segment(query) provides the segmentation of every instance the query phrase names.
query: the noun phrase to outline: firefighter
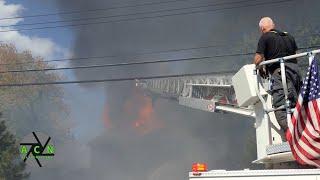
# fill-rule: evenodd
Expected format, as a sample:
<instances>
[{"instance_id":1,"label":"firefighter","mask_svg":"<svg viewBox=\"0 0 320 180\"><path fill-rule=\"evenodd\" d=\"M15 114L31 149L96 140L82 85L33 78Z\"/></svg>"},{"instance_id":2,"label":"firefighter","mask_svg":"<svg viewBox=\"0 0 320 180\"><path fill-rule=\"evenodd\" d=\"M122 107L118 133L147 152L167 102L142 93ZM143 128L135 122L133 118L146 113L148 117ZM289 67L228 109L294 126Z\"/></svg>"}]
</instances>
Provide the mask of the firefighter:
<instances>
[{"instance_id":1,"label":"firefighter","mask_svg":"<svg viewBox=\"0 0 320 180\"><path fill-rule=\"evenodd\" d=\"M296 54L297 46L294 37L287 33L275 29L275 25L273 21L270 17L265 17L260 20L259 25L260 30L262 34L259 40L257 47L256 53L254 59L254 64L258 65L260 62L295 54ZM271 87L270 91L272 96L272 104L275 109L281 106L285 105L285 97L281 79L280 63L272 63L274 64L267 65L261 75L263 76L267 75L271 75ZM296 102L298 98L299 93L301 84L301 78L298 67L296 58L291 60L285 61L286 69L286 75L288 90L288 98L290 101L290 106L291 108L295 107ZM288 127L287 122L287 118L286 109L275 111L275 115L277 119L278 123L285 133Z\"/></svg>"}]
</instances>

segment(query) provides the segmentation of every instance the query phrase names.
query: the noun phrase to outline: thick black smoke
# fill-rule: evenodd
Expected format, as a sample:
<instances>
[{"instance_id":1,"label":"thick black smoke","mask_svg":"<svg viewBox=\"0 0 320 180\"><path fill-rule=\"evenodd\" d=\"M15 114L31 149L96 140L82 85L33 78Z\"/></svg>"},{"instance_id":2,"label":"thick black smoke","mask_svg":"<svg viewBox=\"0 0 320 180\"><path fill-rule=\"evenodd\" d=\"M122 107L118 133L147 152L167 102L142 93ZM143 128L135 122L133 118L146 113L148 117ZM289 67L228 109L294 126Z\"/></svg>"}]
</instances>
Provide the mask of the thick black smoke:
<instances>
[{"instance_id":1,"label":"thick black smoke","mask_svg":"<svg viewBox=\"0 0 320 180\"><path fill-rule=\"evenodd\" d=\"M166 126L143 136L132 136L123 124L131 124L138 112L128 115L123 110L126 102L135 95L134 82L120 82L106 85L106 93L109 118L115 127L99 137L90 143L92 151L91 167L77 172L69 172L68 179L85 178L90 177L94 179L126 180L159 179L186 179L192 162L197 161L206 161L211 169L235 169L246 168L255 157L255 146L250 140L254 139L253 121L235 115L223 114L212 114L181 107L174 102L167 100L158 100L154 105L155 116L162 120ZM85 26L72 28L75 38L73 51L76 57L100 56L104 55L121 56L102 60L78 61L73 61L71 65L78 65L99 64L162 59L173 59L186 57L235 53L247 50L254 51L255 44L259 36L257 24L260 18L264 16L269 16L273 17L279 28L289 31L299 32L299 28L317 21L316 11L310 10L312 2L319 5L319 1L294 1L285 3L217 11L176 16L172 16ZM251 62L252 57L248 57L227 57L214 59L206 62L195 62L131 66L75 71L76 77L83 80L88 79L157 75L199 72L238 70L243 64ZM171 9L234 1L214 1L204 0L198 1L188 0L167 4L101 11L72 15L63 15L62 19L83 18L101 16L109 16L165 9ZM54 0L61 11L104 8L143 3L148 1L104 0ZM168 53L141 55L136 54L157 51L195 47L216 44L225 46L214 48L190 51L183 51ZM112 20L149 16L145 15L112 18ZM179 10L174 13L194 11L199 9ZM261 3L267 1L255 1L247 4ZM230 6L218 6L210 9L229 7ZM247 3L240 3L231 6L245 5ZM165 15L165 12L151 15ZM139 101L133 100L133 105ZM250 143L253 148L248 149Z\"/></svg>"}]
</instances>

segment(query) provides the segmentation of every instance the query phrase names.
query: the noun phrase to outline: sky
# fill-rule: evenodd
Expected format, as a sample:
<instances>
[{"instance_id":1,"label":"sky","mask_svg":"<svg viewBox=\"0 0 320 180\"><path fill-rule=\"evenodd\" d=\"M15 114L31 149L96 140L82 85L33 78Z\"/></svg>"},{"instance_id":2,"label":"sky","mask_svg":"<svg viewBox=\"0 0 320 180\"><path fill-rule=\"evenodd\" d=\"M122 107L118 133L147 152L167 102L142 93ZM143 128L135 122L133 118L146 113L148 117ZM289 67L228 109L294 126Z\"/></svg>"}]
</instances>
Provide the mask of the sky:
<instances>
[{"instance_id":1,"label":"sky","mask_svg":"<svg viewBox=\"0 0 320 180\"><path fill-rule=\"evenodd\" d=\"M75 85L64 85L66 100L71 109L71 118L75 123L75 128L71 130L80 142L88 142L92 139L90 146L95 146L92 159L92 170L89 174L94 173L96 177L107 177L106 173L113 171L115 167L105 168L113 164L107 158L115 158L121 167L131 169L122 176L127 176L131 172L139 174L144 166L153 169L165 160L170 159L178 160L174 164L184 163L184 166L179 166L179 170L184 168L183 172L189 167L191 160L206 158L211 152L206 149L216 146L212 141L220 141L219 146L215 148L215 156L210 156L210 160L214 159L214 163L226 166L228 161L222 162L223 157L225 157L231 144L229 138L238 131L232 131L229 135L225 135L222 128L219 128L219 124L223 124L230 128L245 129L252 122L241 123L238 119L218 114L206 113L181 106L168 100L155 100L155 111L149 111L150 99L139 96L134 90L134 83L124 83L116 85L112 84L105 85L99 84L91 88ZM208 41L208 37L214 42L213 36L217 32L213 31L214 24L207 28L195 28L207 26L207 21L198 21L194 24L190 24L188 20L183 17L178 17L171 19L135 23L111 24L104 26L90 26L72 31L64 28L45 30L39 30L16 33L15 37L31 39L24 43L18 40L10 40L21 50L29 49L35 54L43 56L47 59L68 57L74 54L78 57L109 54L128 54L136 52L148 52L168 49L193 47L202 45ZM164 130L157 131L136 141L135 136L131 137L123 132L126 128L118 128L122 132L115 133L116 139L106 133L100 133L104 130L102 123L102 109L105 105L105 101L109 101L110 118L114 124L125 125L131 125L131 121L148 118L148 112L161 121L162 117L167 126ZM39 0L26 0L22 1L6 1L7 5L15 4L9 14L3 15L4 17L22 15L38 14L77 9L92 9L100 6L116 6L110 3L118 3L118 1L90 1L90 7L84 7L87 1L64 1L61 5L59 11L51 1L42 1L39 5ZM122 68L118 71L114 69L100 69L89 71L80 70L76 77L70 72L64 73L69 79L94 79L112 76L129 76L133 73L155 74L172 73L180 73L192 67L188 65L177 65L172 65L138 67ZM236 167L244 164L241 156L235 158L228 156L236 161ZM149 60L164 58L165 54L144 57ZM190 53L172 54L172 58L178 58L191 55ZM30 19L17 21L10 24L23 23L31 23L37 21ZM195 17L209 20L210 17L204 13ZM239 135L236 141L241 142L248 137ZM196 70L209 66L201 63ZM109 58L108 64L114 60L123 61L125 59L113 59ZM199 152L199 157L191 156L194 152ZM59 20L59 17L52 18L43 20ZM140 60L143 58L137 57L129 60ZM231 120L227 122L223 121L225 117ZM114 155L113 146L118 150ZM153 158L143 158L146 154ZM37 43L32 39L41 39ZM143 127L138 129L143 134ZM39 49L48 46L47 50ZM108 143L113 142L111 149ZM176 23L177 19L181 19L180 23ZM62 64L62 66L69 66L69 64ZM73 44L76 39L79 43ZM94 32L92 28L98 27ZM63 5L70 2L69 6ZM80 7L74 7L77 3ZM9 8L5 4L3 8ZM216 15L216 19L222 16ZM238 151L244 152L244 148ZM174 34L181 31L179 35ZM71 66L80 64L74 63ZM176 173L180 176L185 175ZM91 33L95 32L93 37Z\"/></svg>"},{"instance_id":2,"label":"sky","mask_svg":"<svg viewBox=\"0 0 320 180\"><path fill-rule=\"evenodd\" d=\"M26 50L30 50L33 54L45 57L46 60L58 58L67 58L73 55L72 48L75 38L72 30L67 28L60 28L54 29L37 30L17 32L1 32L0 41L12 43L21 51ZM71 108L71 119L75 119L77 121L77 125L74 131L75 135L82 138L86 137L89 138L95 134L97 127L98 129L102 126L100 121L88 121L88 117L93 117L90 119L99 119L102 114L102 107L104 103L105 95L103 86L92 89L87 89L77 85L65 85L64 88L66 92L66 99ZM60 11L53 0L40 1L38 0L0 0L0 17L24 16L25 15L40 14ZM38 21L61 20L59 16L49 16L51 17L37 18L29 18L25 19L0 21L0 25L14 25L24 23L33 23ZM69 79L76 79L72 71L64 71L63 74ZM213 29L203 28L203 32L198 33L198 35L211 33ZM63 63L59 63L58 66L70 66L69 64ZM199 21L199 26L204 26L207 24L202 24ZM155 46L162 43L153 43L151 44ZM83 110L81 111L72 111L72 109ZM100 54L105 49L101 48ZM172 38L172 41L179 41L173 38ZM196 39L192 39L192 43L196 41ZM118 46L124 46L120 42ZM214 33L224 32L223 30ZM6 28L0 28L2 30L6 30ZM230 32L232 28L228 28ZM92 126L88 126L89 122ZM93 131L89 131L91 127ZM238 35L238 32L233 34ZM159 24L155 24L156 27ZM118 34L115 31L114 34ZM188 44L185 41L184 44ZM218 14L214 16L219 16ZM215 26L214 28L219 28ZM179 67L178 65L175 69Z\"/></svg>"},{"instance_id":3,"label":"sky","mask_svg":"<svg viewBox=\"0 0 320 180\"><path fill-rule=\"evenodd\" d=\"M106 93L103 85L96 86L96 88L88 89L78 85L63 85L66 95L66 100L71 108L71 118L76 122L76 126L72 131L79 140L88 141L96 135L102 130L102 122L98 119L102 119L103 109ZM72 56L75 52L72 52L75 39L75 35L73 30L66 28L53 29L37 30L17 32L1 32L0 41L12 43L21 51L26 50L31 50L33 54L43 56L47 60L58 58L67 58ZM242 23L235 18L232 13L226 12L225 16L230 18L224 27L217 23L207 28L184 30L180 30L181 34L187 32L191 34L198 31L196 39L192 39L191 36L181 36L183 39L176 36L166 39L168 33L164 31L172 32L171 28L163 29L161 32L151 31L160 34L158 40L156 37L152 38L144 38L159 42L157 43L150 43L150 49L166 49L160 45L165 44L164 41L170 42L178 47L190 43L188 42L201 44L199 39L206 39L208 34L213 37L214 35L224 37L225 31L230 33L230 38L234 36L238 37L239 34L234 32L233 26ZM0 17L25 16L25 15L42 14L61 11L56 5L55 0L38 1L40 0L0 0ZM40 21L57 20L61 20L59 16L51 16L42 18L31 18L16 20L4 21L0 21L0 25L14 25L24 23L32 23ZM102 54L105 50L105 39L101 38L102 43L99 38L91 40L91 43L101 43L100 49L92 45L92 53L84 52L84 54ZM109 33L110 36L114 36L121 40L121 38L132 38L131 42L140 42L135 39L147 34L139 34L135 36L121 36L126 33L127 28L122 28L124 32L120 30L117 32ZM77 78L72 71L64 71L63 74L69 79L75 79ZM113 47L123 49L123 43L113 45L111 41L110 50ZM145 27L151 29L155 26L161 28L161 24L155 23ZM199 21L197 27L207 26L206 21ZM56 66L70 66L70 64L64 63L60 63ZM175 71L179 68L183 69L186 67L180 66L173 66ZM252 17L250 21L255 22L260 17ZM188 21L181 21L182 25L188 24ZM78 9L79 7L72 6L67 8ZM128 49L132 49L132 45L128 43ZM217 20L221 15L215 13ZM113 31L110 27L107 31ZM212 31L217 28L219 31ZM244 33L242 29L239 33ZM151 32L149 36L154 36ZM135 46L139 50L140 46ZM178 42L176 45L172 42ZM77 51L78 55L82 53ZM170 73L171 67L168 67ZM201 68L205 67L197 65ZM165 37L160 36L165 34ZM183 43L179 44L180 40ZM89 32L93 30L89 29ZM184 38L190 37L190 39Z\"/></svg>"},{"instance_id":4,"label":"sky","mask_svg":"<svg viewBox=\"0 0 320 180\"><path fill-rule=\"evenodd\" d=\"M102 121L98 121L101 119L105 93L103 91L103 86L90 90L75 84L61 86L65 89L65 97L66 103L70 106L71 110L70 118L75 124L74 128L71 130L75 137L80 141L86 142L97 135L102 128ZM19 51L30 50L35 55L44 57L46 59L44 60L67 58L72 56L73 35L71 30L67 28L61 28L55 29L36 30L16 32L1 32L0 41L11 43L15 45ZM0 0L0 17L10 17L23 16L37 14L45 14L58 11L55 6L47 1L44 3L39 3L39 1L27 0L22 1L16 0ZM38 21L58 20L61 18L57 16L50 16L52 17L39 18L29 18L14 20L4 20L0 21L0 25L4 26L9 25L15 25L23 23L34 23ZM60 71L57 73L61 73L68 79L75 79L72 71ZM67 66L71 66L67 63L55 63L55 65L60 67ZM1 28L1 30L6 30L5 28ZM92 121L88 121L89 118Z\"/></svg>"},{"instance_id":5,"label":"sky","mask_svg":"<svg viewBox=\"0 0 320 180\"><path fill-rule=\"evenodd\" d=\"M118 138L116 143L103 133L104 132L102 117L105 105L114 105L106 108L110 113L105 119L111 119L120 124L118 120L122 120L124 124L140 116L144 117L145 111L139 111L129 105L139 106L139 101L144 98L136 95L132 84L126 83L114 85L97 84L92 88L76 85L63 85L65 92L65 99L71 110L70 118L76 123L72 131L79 141L88 142L93 139L93 145L97 144L98 148L93 148L96 156L93 161L93 168L102 167L93 173L103 177L107 173L106 166L114 164L105 162L110 158L123 158L120 164L134 168L144 163L144 167L148 167L155 158L161 161L165 156L160 155L168 148L171 156L177 155L178 163L185 162L191 154L200 150L204 152L199 159L205 159L209 161L216 167L241 167L244 163L241 156L246 152L244 140L248 137L247 133L254 133L250 122L245 122L245 118L232 115L205 113L187 108L166 100L154 100L155 116L168 124L168 133L164 131L160 133L156 132L153 136L146 136L142 145L142 150L137 146L130 151L128 147L135 145L126 142L133 139L116 134ZM268 15L276 16L279 27L292 32L297 22L305 22L305 19L319 22L310 10L302 13L307 16L301 16L300 9L295 3L285 3L280 5L271 5L262 12L259 8L248 7L237 9L215 12L144 20L132 22L102 24L71 29L65 28L47 29L17 32L1 32L0 41L12 43L17 47L19 51L29 50L35 55L43 56L47 60L59 58L94 56L109 54L131 54L137 52L152 52L162 50L196 47L231 42L238 42L244 39L243 35L253 35L252 44L256 44L259 34L257 24L261 16ZM245 57L229 57L211 61L193 62L182 64L168 64L113 68L105 68L89 70L82 70L75 74L71 71L60 71L68 80L75 79L95 79L109 77L123 77L143 75L188 73L205 71L210 72L214 71L218 72L222 69L236 69L252 59ZM102 8L129 1L133 4L143 0L0 0L0 18L7 17L43 14L81 9L93 9L98 7ZM131 61L146 60L155 60L167 58L183 58L207 55L226 54L233 52L233 49L241 49L237 46L232 48L215 48L193 51L148 55L127 59ZM45 21L66 20L70 16L33 18L5 21L0 21L0 26ZM63 63L55 64L59 66L69 66L84 65L89 62L73 61L73 64ZM106 58L106 63L125 62L122 58ZM158 153L152 154L151 158L140 158L148 155L150 147L164 147L153 150ZM171 4L169 8L181 7L187 1ZM210 0L196 1L189 1L195 4L206 4ZM87 13L80 13L79 17L84 18L88 17ZM115 144L116 150L109 146L110 140ZM139 10L150 10L150 7L140 7ZM108 13L113 14L120 13L116 11ZM129 12L136 12L133 7ZM221 147L215 147L219 142ZM112 154L106 157L107 152ZM6 29L0 27L0 31ZM237 149L231 149L236 145ZM211 155L214 151L216 156ZM227 63L231 61L236 63Z\"/></svg>"},{"instance_id":6,"label":"sky","mask_svg":"<svg viewBox=\"0 0 320 180\"><path fill-rule=\"evenodd\" d=\"M72 33L73 32L66 28L62 29L57 29L35 30L21 32L29 37L34 36L48 39L52 42L67 53L72 53L68 51L72 45L73 38ZM20 10L15 12L15 13L23 16L25 15L42 14L46 14L50 12L56 12L57 10L53 4L42 4L38 2L36 2L32 0L26 0L22 1L16 0L1 0L1 2L7 2L6 4L8 5L13 4L17 5L20 9ZM39 21L56 20L60 20L59 16L50 16L52 17L34 18L28 18L24 19L19 23L33 23ZM54 53L54 57L59 58L58 56L64 55L65 54L60 54Z\"/></svg>"},{"instance_id":7,"label":"sky","mask_svg":"<svg viewBox=\"0 0 320 180\"><path fill-rule=\"evenodd\" d=\"M92 149L92 168L89 174L98 177L107 177L110 173L118 175L117 170L128 169L124 175L145 172L144 167L152 169L162 165L163 161L167 161L162 168L167 168L166 164L176 160L172 165L182 169L181 162L185 165L183 171L189 170L190 161L196 159L204 159L211 163L211 167L222 168L243 168L255 155L251 153L249 158L245 157L247 150L246 143L250 136L254 134L253 122L245 118L228 114L208 113L181 106L175 102L159 98L150 99L136 91L134 83L122 82L108 84L84 85L63 85L66 94L65 99L71 109L71 119L76 123L72 132L79 141L87 142ZM312 11L300 11L301 7L308 7L304 0L298 5L294 3L288 3L268 5L263 11L256 7L246 7L216 12L191 14L187 15L125 22L100 24L81 27L38 30L9 33L2 32L1 40L15 44L20 51L29 49L33 54L43 56L47 60L58 58L110 55L122 55L192 47L221 44L231 42L236 45L230 48L225 46L194 51L164 53L143 55L126 58L106 58L101 63L129 62L147 60L171 59L234 53L246 48L238 45L250 44L250 53L259 36L257 24L261 16L270 15L275 16L278 27L282 29L293 31L297 21L301 24L307 20L319 21ZM163 74L175 74L199 72L219 72L226 69L235 71L245 63L251 62L250 57L225 57L198 62L173 63L113 68L97 68L88 70L68 71L61 72L68 79L95 79L109 77L120 77L143 76ZM9 16L42 14L81 9L82 10L117 6L121 3L126 4L135 4L139 2L157 2L161 0L19 0L0 0L0 18ZM149 119L166 124L164 128L160 125L155 127L156 131L147 136L131 136L129 129L144 132L144 126L131 129L132 121ZM158 5L153 8L145 6L122 11L130 13L145 11L161 8L175 8L203 4L207 4L213 0L191 1L186 0L166 5ZM26 19L4 22L8 25L56 20L66 20L72 18L63 14L61 17L47 17L39 19ZM104 107L107 115L103 119L116 127L114 131L104 132L102 119ZM89 61L74 61L70 64L64 63L55 64L59 66L69 66L86 65ZM120 9L112 12L103 12L94 15L120 14ZM78 17L84 18L91 16L86 13L80 13ZM74 172L78 175L87 172L82 170ZM249 42L241 44L245 39ZM221 3L228 0L220 0Z\"/></svg>"},{"instance_id":8,"label":"sky","mask_svg":"<svg viewBox=\"0 0 320 180\"><path fill-rule=\"evenodd\" d=\"M53 31L42 30L42 33L40 30L36 32L34 31L29 31L17 32L13 31L9 32L2 32L2 36L0 36L0 40L8 42L15 44L19 51L28 49L35 55L37 55L49 58L56 58L67 57L71 55L68 49L71 44L66 42L71 42L72 38L70 31L66 31L62 33ZM26 14L33 14L31 9L30 4L23 4L2 0L0 2L1 13L0 16L3 17L7 17L22 16ZM31 23L35 21L31 19L14 19L12 20L1 20L1 25L4 26L12 25L16 25L20 23ZM12 27L2 27L1 30L7 30ZM36 8L35 6L31 8Z\"/></svg>"}]
</instances>

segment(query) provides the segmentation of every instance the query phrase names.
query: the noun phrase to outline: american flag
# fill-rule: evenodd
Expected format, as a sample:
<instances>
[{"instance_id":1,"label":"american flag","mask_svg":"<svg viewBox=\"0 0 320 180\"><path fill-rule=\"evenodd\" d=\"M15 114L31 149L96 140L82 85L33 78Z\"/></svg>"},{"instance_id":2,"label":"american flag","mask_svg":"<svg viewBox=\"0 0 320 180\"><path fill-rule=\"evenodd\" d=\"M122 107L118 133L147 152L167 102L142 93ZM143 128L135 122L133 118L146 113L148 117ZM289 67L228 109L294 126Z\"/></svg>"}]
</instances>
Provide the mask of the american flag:
<instances>
[{"instance_id":1,"label":"american flag","mask_svg":"<svg viewBox=\"0 0 320 180\"><path fill-rule=\"evenodd\" d=\"M288 129L286 133L286 137L290 145L293 155L299 164L315 166L320 168L320 103L320 81L318 63L314 58L308 70L307 76L304 80L303 86L302 88L293 114L291 120L288 121Z\"/></svg>"}]
</instances>

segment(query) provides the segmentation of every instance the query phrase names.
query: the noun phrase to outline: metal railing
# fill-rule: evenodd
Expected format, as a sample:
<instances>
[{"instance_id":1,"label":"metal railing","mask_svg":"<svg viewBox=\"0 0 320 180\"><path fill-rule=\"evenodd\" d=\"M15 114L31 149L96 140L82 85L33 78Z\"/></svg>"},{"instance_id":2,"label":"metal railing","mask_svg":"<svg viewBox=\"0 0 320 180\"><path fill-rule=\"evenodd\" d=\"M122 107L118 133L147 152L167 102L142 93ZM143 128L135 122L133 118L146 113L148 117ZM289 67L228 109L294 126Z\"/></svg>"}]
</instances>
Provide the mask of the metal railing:
<instances>
[{"instance_id":1,"label":"metal railing","mask_svg":"<svg viewBox=\"0 0 320 180\"><path fill-rule=\"evenodd\" d=\"M297 54L274 59L261 62L260 64L256 66L255 73L257 80L258 85L256 89L256 92L262 104L264 109L267 114L271 112L283 109L286 109L287 113L287 119L290 120L292 111L290 104L291 104L290 100L288 98L288 88L286 80L285 61L301 57L308 56L309 58L309 65L310 65L315 56L315 55L320 53L320 49L319 49L311 51ZM272 64L275 63L280 63L280 68L282 84L284 92L285 98L285 103L284 105L277 108L268 109L267 107L267 103L266 102L260 93L259 84L261 81L261 77L257 74L259 74L259 67L263 66L264 65Z\"/></svg>"}]
</instances>

